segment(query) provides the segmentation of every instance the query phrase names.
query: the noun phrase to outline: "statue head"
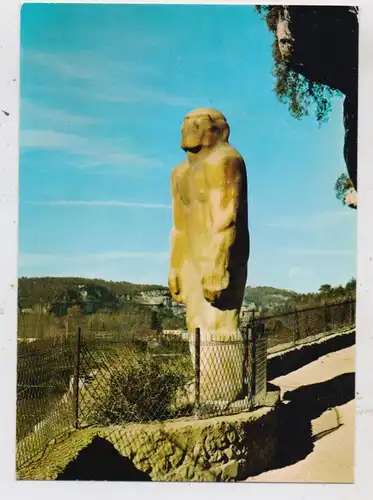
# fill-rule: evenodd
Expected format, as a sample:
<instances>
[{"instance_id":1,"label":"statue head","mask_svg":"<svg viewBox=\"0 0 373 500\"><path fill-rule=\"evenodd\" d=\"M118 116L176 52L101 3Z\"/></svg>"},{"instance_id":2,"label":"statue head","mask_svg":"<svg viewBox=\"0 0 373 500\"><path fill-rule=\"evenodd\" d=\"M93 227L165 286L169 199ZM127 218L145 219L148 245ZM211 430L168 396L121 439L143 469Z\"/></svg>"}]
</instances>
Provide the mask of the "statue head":
<instances>
[{"instance_id":1,"label":"statue head","mask_svg":"<svg viewBox=\"0 0 373 500\"><path fill-rule=\"evenodd\" d=\"M227 142L229 137L229 126L223 114L215 109L206 107L207 108L199 108L190 112L185 116L181 130L181 148L188 152L197 153L203 149L210 149L219 142Z\"/></svg>"}]
</instances>

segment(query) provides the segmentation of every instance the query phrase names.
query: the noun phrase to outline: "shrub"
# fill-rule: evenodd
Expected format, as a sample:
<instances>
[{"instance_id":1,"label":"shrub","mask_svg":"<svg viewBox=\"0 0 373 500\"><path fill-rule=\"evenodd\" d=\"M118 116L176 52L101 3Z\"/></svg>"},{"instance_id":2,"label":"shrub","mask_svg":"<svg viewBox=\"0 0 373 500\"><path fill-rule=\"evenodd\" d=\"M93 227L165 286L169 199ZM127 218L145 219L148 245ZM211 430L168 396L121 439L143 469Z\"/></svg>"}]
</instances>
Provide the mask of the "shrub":
<instances>
[{"instance_id":1,"label":"shrub","mask_svg":"<svg viewBox=\"0 0 373 500\"><path fill-rule=\"evenodd\" d=\"M125 348L118 358L117 366L107 382L105 390L95 401L92 416L96 424L105 425L134 422L161 420L178 416L183 411L174 409L175 397L182 391L192 375L192 368L190 356L177 356L169 358L165 358L158 356L153 356Z\"/></svg>"},{"instance_id":2,"label":"shrub","mask_svg":"<svg viewBox=\"0 0 373 500\"><path fill-rule=\"evenodd\" d=\"M33 338L44 339L52 337L57 337L61 336L61 329L58 321L55 316L44 311L40 307L36 307L31 313L22 313L18 315L18 332L17 334L18 338Z\"/></svg>"}]
</instances>

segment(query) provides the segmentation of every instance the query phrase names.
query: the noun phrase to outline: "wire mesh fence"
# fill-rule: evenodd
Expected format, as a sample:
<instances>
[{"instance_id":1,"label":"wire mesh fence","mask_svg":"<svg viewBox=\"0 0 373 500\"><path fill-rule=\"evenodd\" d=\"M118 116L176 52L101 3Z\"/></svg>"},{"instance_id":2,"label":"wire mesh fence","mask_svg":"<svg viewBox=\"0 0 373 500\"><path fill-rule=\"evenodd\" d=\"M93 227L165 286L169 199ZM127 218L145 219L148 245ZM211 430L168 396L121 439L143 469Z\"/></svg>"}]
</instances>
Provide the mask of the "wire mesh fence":
<instances>
[{"instance_id":1,"label":"wire mesh fence","mask_svg":"<svg viewBox=\"0 0 373 500\"><path fill-rule=\"evenodd\" d=\"M188 384L194 375L187 342L174 340L173 345L168 341L144 345L116 339L103 341L92 337L87 339L83 336L81 352L81 366L79 400L79 426L93 425L106 425L158 421L175 418L188 414L190 410L186 393Z\"/></svg>"},{"instance_id":2,"label":"wire mesh fence","mask_svg":"<svg viewBox=\"0 0 373 500\"><path fill-rule=\"evenodd\" d=\"M43 450L52 439L60 435L72 426L73 393L70 389L70 379L73 374L74 367L75 347L72 339L39 340L32 343L26 343L18 346L17 366L17 421L16 429L17 445L17 463L25 462Z\"/></svg>"},{"instance_id":3,"label":"wire mesh fence","mask_svg":"<svg viewBox=\"0 0 373 500\"><path fill-rule=\"evenodd\" d=\"M312 337L319 335L323 336L335 332L350 328L355 325L356 306L356 301L350 300L341 303L326 305L315 308L304 309L282 314L258 318L257 321L265 325L268 339L268 348L272 348L298 344L303 342Z\"/></svg>"},{"instance_id":4,"label":"wire mesh fence","mask_svg":"<svg viewBox=\"0 0 373 500\"><path fill-rule=\"evenodd\" d=\"M60 339L38 340L29 344L20 344L18 348L17 379L17 468L22 467L45 449L49 443L71 429L92 426L125 426L129 441L136 425L158 423L182 417L192 419L231 414L263 404L266 394L266 365L268 348L302 343L314 335L327 335L353 326L355 321L355 302L350 302L252 320L241 332L241 338L226 340L202 337L198 331L188 340L177 338L137 339L116 331L107 332L88 330Z\"/></svg>"}]
</instances>

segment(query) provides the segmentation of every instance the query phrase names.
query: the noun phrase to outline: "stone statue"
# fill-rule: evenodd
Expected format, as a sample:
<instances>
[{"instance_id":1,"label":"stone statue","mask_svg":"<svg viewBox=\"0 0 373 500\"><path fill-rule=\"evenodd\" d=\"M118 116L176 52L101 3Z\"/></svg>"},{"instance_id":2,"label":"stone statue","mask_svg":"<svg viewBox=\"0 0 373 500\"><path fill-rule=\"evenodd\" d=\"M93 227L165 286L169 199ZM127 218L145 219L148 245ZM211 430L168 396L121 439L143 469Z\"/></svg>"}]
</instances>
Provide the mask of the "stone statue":
<instances>
[{"instance_id":1,"label":"stone statue","mask_svg":"<svg viewBox=\"0 0 373 500\"><path fill-rule=\"evenodd\" d=\"M249 251L249 241L247 203L247 183L245 163L239 152L228 143L230 129L225 117L218 111L211 108L199 108L185 116L181 132L181 147L186 153L186 159L172 171L171 182L173 205L173 228L171 234L171 253L169 277L170 292L175 301L186 305L187 323L191 341L193 342L195 329L200 327L201 337L201 398L228 401L236 400L242 390L242 344L234 341L242 340L237 326L246 282Z\"/></svg>"}]
</instances>

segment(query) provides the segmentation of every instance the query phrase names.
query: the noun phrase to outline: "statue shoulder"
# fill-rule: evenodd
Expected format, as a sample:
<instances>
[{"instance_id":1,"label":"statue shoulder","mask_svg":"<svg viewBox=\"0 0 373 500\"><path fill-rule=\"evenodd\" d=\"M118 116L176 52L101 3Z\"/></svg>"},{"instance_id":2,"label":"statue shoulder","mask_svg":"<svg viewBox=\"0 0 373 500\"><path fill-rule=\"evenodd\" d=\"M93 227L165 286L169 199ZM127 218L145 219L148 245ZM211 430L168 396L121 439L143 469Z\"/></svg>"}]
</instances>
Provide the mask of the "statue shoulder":
<instances>
[{"instance_id":1,"label":"statue shoulder","mask_svg":"<svg viewBox=\"0 0 373 500\"><path fill-rule=\"evenodd\" d=\"M208 178L214 183L219 185L221 178L236 178L242 175L245 175L246 170L245 163L240 153L233 147L229 144L227 144L218 149L209 159L206 165L206 173Z\"/></svg>"},{"instance_id":2,"label":"statue shoulder","mask_svg":"<svg viewBox=\"0 0 373 500\"><path fill-rule=\"evenodd\" d=\"M244 165L245 164L244 160L242 156L236 148L229 144L227 144L226 149L226 154L227 158L235 159L236 162Z\"/></svg>"},{"instance_id":3,"label":"statue shoulder","mask_svg":"<svg viewBox=\"0 0 373 500\"><path fill-rule=\"evenodd\" d=\"M187 169L188 167L188 163L184 161L175 167L174 167L171 173L171 178L173 179L182 176Z\"/></svg>"},{"instance_id":4,"label":"statue shoulder","mask_svg":"<svg viewBox=\"0 0 373 500\"><path fill-rule=\"evenodd\" d=\"M184 161L178 165L172 170L171 175L171 185L173 190L176 189L180 181L188 167L188 163Z\"/></svg>"}]
</instances>

